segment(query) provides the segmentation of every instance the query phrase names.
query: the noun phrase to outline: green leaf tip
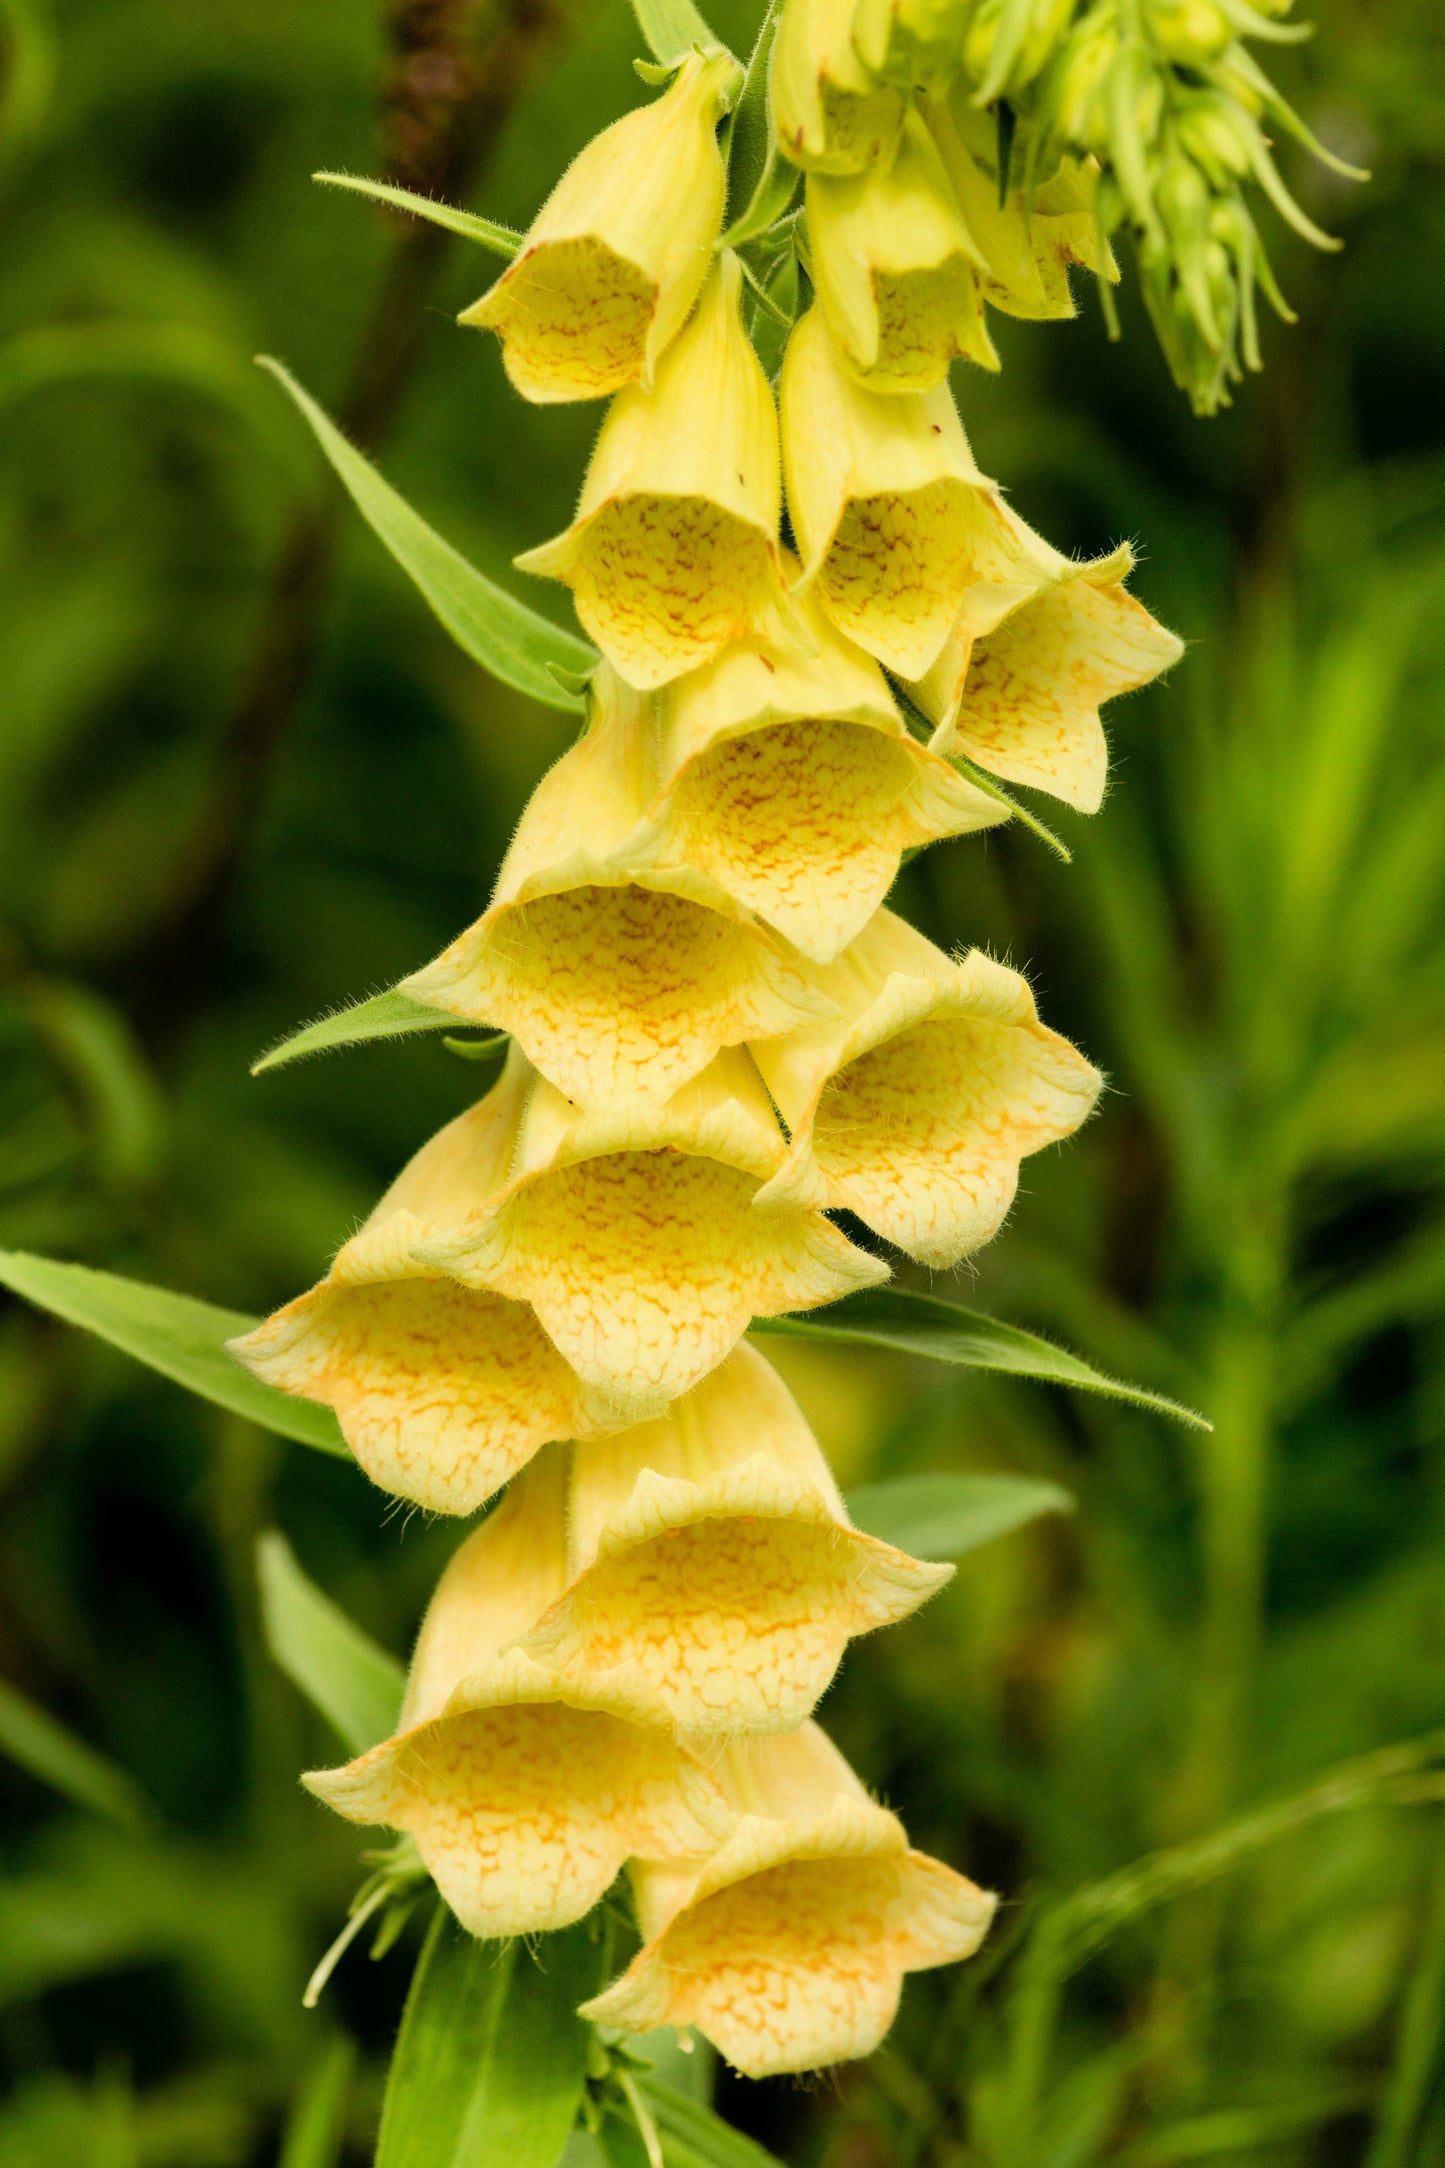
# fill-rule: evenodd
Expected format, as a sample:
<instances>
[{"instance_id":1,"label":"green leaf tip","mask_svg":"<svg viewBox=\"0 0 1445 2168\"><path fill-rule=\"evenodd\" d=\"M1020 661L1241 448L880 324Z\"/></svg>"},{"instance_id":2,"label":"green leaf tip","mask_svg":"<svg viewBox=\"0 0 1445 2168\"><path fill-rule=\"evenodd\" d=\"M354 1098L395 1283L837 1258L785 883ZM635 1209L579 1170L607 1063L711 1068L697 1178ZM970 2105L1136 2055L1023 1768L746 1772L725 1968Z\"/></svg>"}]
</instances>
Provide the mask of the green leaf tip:
<instances>
[{"instance_id":1,"label":"green leaf tip","mask_svg":"<svg viewBox=\"0 0 1445 2168\"><path fill-rule=\"evenodd\" d=\"M251 1064L252 1077L301 1059L346 1046L418 1034L457 1029L469 1020L415 1000L394 988L331 1012L286 1037Z\"/></svg>"},{"instance_id":2,"label":"green leaf tip","mask_svg":"<svg viewBox=\"0 0 1445 2168\"><path fill-rule=\"evenodd\" d=\"M1077 1504L1071 1493L1051 1481L1012 1474L972 1474L943 1472L896 1478L854 1489L845 1500L851 1517L860 1529L913 1555L928 1558L955 1558L1013 1531L1048 1513L1073 1513Z\"/></svg>"},{"instance_id":3,"label":"green leaf tip","mask_svg":"<svg viewBox=\"0 0 1445 2168\"><path fill-rule=\"evenodd\" d=\"M344 1458L351 1459L332 1410L278 1391L255 1377L229 1353L227 1343L252 1331L258 1320L182 1294L86 1266L20 1252L0 1251L0 1284L67 1323L86 1330L193 1393L276 1434Z\"/></svg>"},{"instance_id":4,"label":"green leaf tip","mask_svg":"<svg viewBox=\"0 0 1445 2168\"><path fill-rule=\"evenodd\" d=\"M514 259L525 237L519 232L489 219L392 184L321 169L310 176L316 183L356 193L452 232L508 260Z\"/></svg>"},{"instance_id":5,"label":"green leaf tip","mask_svg":"<svg viewBox=\"0 0 1445 2168\"><path fill-rule=\"evenodd\" d=\"M817 1311L754 1320L751 1331L884 1347L946 1362L1068 1386L1106 1396L1155 1412L1195 1429L1209 1430L1213 1427L1203 1415L1159 1393L1107 1376L1073 1353L1019 1327L932 1297L891 1286L863 1290Z\"/></svg>"},{"instance_id":6,"label":"green leaf tip","mask_svg":"<svg viewBox=\"0 0 1445 2168\"><path fill-rule=\"evenodd\" d=\"M591 645L552 623L484 576L434 530L351 443L278 359L258 354L256 362L280 384L309 425L324 454L367 523L414 584L457 644L491 675L547 707L581 713L583 701L557 681L552 667L578 672L594 669L599 658Z\"/></svg>"}]
</instances>

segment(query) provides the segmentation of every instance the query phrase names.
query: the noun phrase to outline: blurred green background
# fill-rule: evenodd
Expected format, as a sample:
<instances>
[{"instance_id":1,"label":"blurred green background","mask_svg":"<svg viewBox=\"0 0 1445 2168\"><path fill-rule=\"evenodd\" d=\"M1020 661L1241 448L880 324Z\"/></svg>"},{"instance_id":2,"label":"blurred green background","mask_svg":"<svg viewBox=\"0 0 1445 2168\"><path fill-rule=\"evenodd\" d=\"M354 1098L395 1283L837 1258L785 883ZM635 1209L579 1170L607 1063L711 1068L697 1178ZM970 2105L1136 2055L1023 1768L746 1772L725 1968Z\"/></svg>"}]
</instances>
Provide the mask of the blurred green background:
<instances>
[{"instance_id":1,"label":"blurred green background","mask_svg":"<svg viewBox=\"0 0 1445 2168\"><path fill-rule=\"evenodd\" d=\"M1109 346L1089 294L1072 326L995 323L1005 370L956 383L978 459L1062 548L1141 544L1137 592L1191 643L1171 682L1114 708L1112 795L1093 824L1062 815L1071 868L1022 833L943 845L907 867L896 902L941 942L983 945L1030 971L1046 1015L1111 1073L1103 1113L1073 1144L1029 1163L1011 1226L968 1272L934 1284L1209 1410L1212 1438L1046 1389L769 1340L847 1482L886 1470L1019 1469L1061 1479L1081 1506L979 1552L921 1618L852 1650L823 1719L922 1844L1006 1894L991 1957L911 1983L889 2048L823 2086L722 2084L725 2113L807 2168L1060 2168L1195 2161L1402 2168L1445 2161L1445 1893L1439 1804L1385 1803L1321 1820L1118 1937L1071 1985L1027 2151L1009 2120L1008 1955L1035 1893L1071 1889L1373 1748L1445 1725L1445 849L1445 22L1436 0L1326 0L1318 37L1275 68L1316 129L1376 177L1354 189L1283 153L1300 200L1349 244L1327 259L1269 231L1299 321L1222 419L1198 422L1171 385L1126 276L1123 344ZM521 804L570 726L482 679L328 489L299 422L249 357L281 355L439 528L491 573L567 519L597 414L523 407L506 389L494 347L450 320L492 277L475 251L310 184L316 166L392 175L523 225L567 156L642 91L621 0L8 0L0 0L0 1244L77 1257L259 1311L306 1285L412 1148L475 1093L476 1074L429 1039L340 1055L250 1082L248 1060L302 1019L391 983L477 914ZM260 1646L252 1558L257 1530L279 1524L314 1577L400 1655L457 1529L395 1511L352 1470L222 1417L28 1310L0 1311L0 1673L129 1773L149 1804L134 1828L80 1809L0 1759L0 2168L205 2168L299 2159L287 2107L338 2034L357 2044L344 2159L363 2162L413 1947L347 1957L317 2012L298 1999L360 1876L358 1835L300 1794L295 1774L335 1748ZM727 0L716 27L746 47L757 0Z\"/></svg>"}]
</instances>

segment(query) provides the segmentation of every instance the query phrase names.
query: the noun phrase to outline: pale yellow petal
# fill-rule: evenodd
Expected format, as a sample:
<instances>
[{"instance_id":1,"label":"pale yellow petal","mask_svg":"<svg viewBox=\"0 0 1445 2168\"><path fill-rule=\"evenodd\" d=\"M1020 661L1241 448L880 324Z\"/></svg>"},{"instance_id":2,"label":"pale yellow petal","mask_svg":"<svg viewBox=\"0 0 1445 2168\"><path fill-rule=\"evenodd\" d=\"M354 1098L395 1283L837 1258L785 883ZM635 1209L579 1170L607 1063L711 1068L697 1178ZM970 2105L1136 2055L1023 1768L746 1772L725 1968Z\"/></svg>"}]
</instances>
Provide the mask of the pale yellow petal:
<instances>
[{"instance_id":1,"label":"pale yellow petal","mask_svg":"<svg viewBox=\"0 0 1445 2168\"><path fill-rule=\"evenodd\" d=\"M508 376L524 397L541 402L595 398L614 392L635 379L650 382L656 360L683 324L703 283L724 206L725 176L716 136L720 96L734 70L728 58L691 55L660 99L612 124L582 150L549 196L507 272L459 320L499 331Z\"/></svg>"},{"instance_id":2,"label":"pale yellow petal","mask_svg":"<svg viewBox=\"0 0 1445 2168\"><path fill-rule=\"evenodd\" d=\"M729 1748L716 1771L740 1818L732 1835L701 1871L640 1867L632 1871L646 1944L619 1981L584 2007L584 2015L631 2030L695 2024L739 2071L754 2077L813 2068L871 2053L894 2016L904 1973L962 1959L976 1951L993 1915L994 1899L942 1864L910 1850L897 1819L873 1805L816 1725Z\"/></svg>"},{"instance_id":3,"label":"pale yellow petal","mask_svg":"<svg viewBox=\"0 0 1445 2168\"><path fill-rule=\"evenodd\" d=\"M849 1638L907 1615L949 1578L952 1568L923 1563L852 1528L821 1454L786 1386L759 1354L745 1345L661 1418L574 1453L569 1508L570 1585L520 1645L565 1680L604 1682L640 1722L666 1723L691 1739L792 1729L807 1715L831 1679Z\"/></svg>"},{"instance_id":4,"label":"pale yellow petal","mask_svg":"<svg viewBox=\"0 0 1445 2168\"><path fill-rule=\"evenodd\" d=\"M1090 1113L1102 1084L1098 1073L1069 1043L1040 1024L1026 980L975 951L954 962L890 912L881 911L850 951L817 975L839 1016L756 1050L756 1057L793 1140L784 1167L764 1194L846 1208L910 1255L936 1268L949 1268L994 1235L1013 1201L1021 1158L1071 1133Z\"/></svg>"},{"instance_id":5,"label":"pale yellow petal","mask_svg":"<svg viewBox=\"0 0 1445 2168\"><path fill-rule=\"evenodd\" d=\"M947 386L925 394L882 396L856 383L841 363L822 315L815 308L797 323L790 338L781 378L782 436L789 508L808 583L841 633L907 679L920 679L940 654L970 586L1013 564L1011 537L998 491L976 469Z\"/></svg>"},{"instance_id":6,"label":"pale yellow petal","mask_svg":"<svg viewBox=\"0 0 1445 2168\"><path fill-rule=\"evenodd\" d=\"M657 687L706 661L729 642L765 632L774 624L778 605L777 531L780 503L777 427L771 389L740 321L738 261L729 251L719 260L690 321L661 358L651 391L632 384L619 394L602 426L573 523L560 537L517 558L519 567L569 584L579 618L624 679L639 690Z\"/></svg>"},{"instance_id":7,"label":"pale yellow petal","mask_svg":"<svg viewBox=\"0 0 1445 2168\"><path fill-rule=\"evenodd\" d=\"M898 88L873 81L853 48L849 7L838 0L787 0L779 20L772 59L771 86L773 112L780 145L789 160L810 170L829 173L858 173L892 156L903 120L906 99Z\"/></svg>"}]
</instances>

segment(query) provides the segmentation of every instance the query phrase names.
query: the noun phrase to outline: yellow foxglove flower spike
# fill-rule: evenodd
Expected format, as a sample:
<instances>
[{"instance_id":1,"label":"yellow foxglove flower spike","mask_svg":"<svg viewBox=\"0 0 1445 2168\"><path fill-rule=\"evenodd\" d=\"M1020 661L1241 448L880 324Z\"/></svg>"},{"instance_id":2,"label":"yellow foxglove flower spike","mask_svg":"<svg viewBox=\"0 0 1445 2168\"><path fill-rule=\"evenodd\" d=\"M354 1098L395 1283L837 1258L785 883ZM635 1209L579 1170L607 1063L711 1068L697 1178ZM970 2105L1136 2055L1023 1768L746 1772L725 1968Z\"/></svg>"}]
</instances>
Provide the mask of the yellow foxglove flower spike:
<instances>
[{"instance_id":1,"label":"yellow foxglove flower spike","mask_svg":"<svg viewBox=\"0 0 1445 2168\"><path fill-rule=\"evenodd\" d=\"M938 754L960 754L1008 780L1047 791L1087 814L1098 810L1107 776L1107 746L1099 710L1103 702L1147 683L1178 660L1184 648L1123 586L1134 562L1128 544L1099 560L1083 563L1064 558L1011 512L1007 516L1016 541L1015 585L1004 582L967 593L958 618L932 668L909 687L921 711L938 726L931 743Z\"/></svg>"},{"instance_id":2,"label":"yellow foxglove flower spike","mask_svg":"<svg viewBox=\"0 0 1445 2168\"><path fill-rule=\"evenodd\" d=\"M731 1836L702 1869L635 1865L631 1870L644 1946L618 1981L583 2007L582 2015L629 2030L695 2025L739 2071L751 2078L806 2070L872 2053L897 2012L903 1974L970 1957L986 1935L997 1900L951 1869L909 1848L901 1823L874 1802L826 1736L811 1721L794 1733L730 1745L713 1766L739 1818Z\"/></svg>"},{"instance_id":3,"label":"yellow foxglove flower spike","mask_svg":"<svg viewBox=\"0 0 1445 2168\"><path fill-rule=\"evenodd\" d=\"M620 392L602 426L573 523L561 536L516 558L519 568L569 584L580 621L629 685L652 689L711 658L728 643L775 626L779 588L777 533L780 505L777 425L771 388L743 328L739 311L740 264L730 250L717 261L691 320L660 359L651 391L633 385Z\"/></svg>"},{"instance_id":4,"label":"yellow foxglove flower spike","mask_svg":"<svg viewBox=\"0 0 1445 2168\"><path fill-rule=\"evenodd\" d=\"M715 1781L665 1728L636 1726L614 1710L603 1692L561 1682L514 1644L561 1589L565 1570L564 1484L566 1457L560 1448L542 1455L456 1553L434 1595L418 1641L396 1734L343 1768L311 1773L303 1780L314 1794L350 1820L408 1831L448 1903L469 1932L488 1938L553 1930L583 1916L604 1893L628 1855L670 1859L705 1856L725 1834L733 1817Z\"/></svg>"},{"instance_id":5,"label":"yellow foxglove flower spike","mask_svg":"<svg viewBox=\"0 0 1445 2168\"><path fill-rule=\"evenodd\" d=\"M867 391L848 374L834 347L821 311L815 308L801 319L791 334L781 375L782 440L791 519L803 562L803 578L841 633L906 679L919 680L937 660L971 585L1012 569L1015 555L997 488L977 471L948 388L900 398Z\"/></svg>"},{"instance_id":6,"label":"yellow foxglove flower spike","mask_svg":"<svg viewBox=\"0 0 1445 2168\"><path fill-rule=\"evenodd\" d=\"M721 94L736 68L727 56L688 57L663 97L605 128L573 161L540 211L511 266L483 298L461 314L460 322L494 328L502 338L504 364L515 389L534 402L581 400L612 394L636 379L649 386L659 358L686 320L706 274L725 205L725 172L716 137Z\"/></svg>"},{"instance_id":7,"label":"yellow foxglove flower spike","mask_svg":"<svg viewBox=\"0 0 1445 2168\"><path fill-rule=\"evenodd\" d=\"M790 1028L818 1006L786 944L754 919L733 889L675 855L667 864L645 822L662 782L654 708L603 664L593 680L589 731L545 776L524 813L488 911L431 964L404 981L404 991L422 1002L508 1030L551 1083L580 1104L620 1095L664 1100L702 1071L719 1050Z\"/></svg>"},{"instance_id":8,"label":"yellow foxglove flower spike","mask_svg":"<svg viewBox=\"0 0 1445 2168\"><path fill-rule=\"evenodd\" d=\"M1072 1133L1093 1109L1103 1079L1071 1044L1039 1023L1031 991L1023 977L975 951L955 962L891 912L883 909L849 952L817 974L840 1011L839 1018L758 1048L756 1057L793 1140L784 1167L764 1194L848 1209L918 1261L940 1269L952 1266L995 1235L1015 1195L1021 1158Z\"/></svg>"},{"instance_id":9,"label":"yellow foxglove flower spike","mask_svg":"<svg viewBox=\"0 0 1445 2168\"><path fill-rule=\"evenodd\" d=\"M896 393L926 391L943 384L951 360L961 355L993 370L1000 364L985 324L978 277L988 267L962 213L937 148L920 114L909 112L893 160L855 177L808 176L806 202L812 264L820 302L834 337L852 371L873 391Z\"/></svg>"},{"instance_id":10,"label":"yellow foxglove flower spike","mask_svg":"<svg viewBox=\"0 0 1445 2168\"><path fill-rule=\"evenodd\" d=\"M391 1185L357 1235L342 1247L325 1279L230 1347L266 1383L333 1407L348 1445L367 1474L384 1489L436 1512L466 1515L488 1500L549 1440L600 1434L581 1382L525 1303L457 1281L420 1261L425 1242L452 1231L470 1206L504 1188L527 1088L525 1065L513 1063L487 1101L431 1140Z\"/></svg>"},{"instance_id":11,"label":"yellow foxglove flower spike","mask_svg":"<svg viewBox=\"0 0 1445 2168\"><path fill-rule=\"evenodd\" d=\"M792 1729L809 1713L833 1676L848 1638L905 1617L952 1576L951 1566L925 1563L852 1528L824 1458L787 1387L761 1355L745 1343L661 1418L574 1453L568 1511L570 1585L518 1645L567 1683L594 1684L640 1722L668 1723L697 1747L705 1739Z\"/></svg>"},{"instance_id":12,"label":"yellow foxglove flower spike","mask_svg":"<svg viewBox=\"0 0 1445 2168\"><path fill-rule=\"evenodd\" d=\"M420 1261L463 1282L531 1304L547 1334L583 1381L600 1421L646 1421L707 1374L733 1348L753 1316L811 1308L888 1277L887 1266L856 1248L816 1210L787 1201L756 1207L753 1198L781 1163L785 1147L770 1103L751 1060L741 1050L724 1054L663 1107L640 1099L610 1101L590 1112L572 1106L515 1052L494 1092L424 1147L455 1157L461 1138L511 1127L510 1175L490 1193L457 1191L451 1229L429 1235L418 1251Z\"/></svg>"},{"instance_id":13,"label":"yellow foxglove flower spike","mask_svg":"<svg viewBox=\"0 0 1445 2168\"><path fill-rule=\"evenodd\" d=\"M861 64L853 45L851 29L852 0L786 0L778 25L771 64L771 98L779 143L787 158L810 171L853 175L892 157L907 105L900 89L874 81Z\"/></svg>"},{"instance_id":14,"label":"yellow foxglove flower spike","mask_svg":"<svg viewBox=\"0 0 1445 2168\"><path fill-rule=\"evenodd\" d=\"M840 635L809 592L794 604L798 635L795 647L735 647L657 694L658 795L650 824L638 841L659 866L690 867L786 938L794 952L826 963L858 933L891 887L904 851L994 825L1008 813L908 733L877 663Z\"/></svg>"}]
</instances>

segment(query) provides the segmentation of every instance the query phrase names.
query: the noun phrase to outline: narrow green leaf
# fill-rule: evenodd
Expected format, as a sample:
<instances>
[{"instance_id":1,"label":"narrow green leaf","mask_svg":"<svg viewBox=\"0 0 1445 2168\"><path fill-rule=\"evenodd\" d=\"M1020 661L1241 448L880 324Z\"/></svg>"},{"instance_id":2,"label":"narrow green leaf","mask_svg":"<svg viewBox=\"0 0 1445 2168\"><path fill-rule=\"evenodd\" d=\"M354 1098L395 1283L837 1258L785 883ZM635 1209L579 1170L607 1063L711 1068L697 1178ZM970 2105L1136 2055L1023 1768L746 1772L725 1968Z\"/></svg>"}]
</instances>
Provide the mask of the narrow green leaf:
<instances>
[{"instance_id":1,"label":"narrow green leaf","mask_svg":"<svg viewBox=\"0 0 1445 2168\"><path fill-rule=\"evenodd\" d=\"M1075 1501L1068 1491L1049 1481L1006 1474L964 1474L936 1473L895 1479L855 1489L846 1500L850 1515L860 1529L914 1555L932 1559L954 1558L1009 1532L1046 1513L1074 1511Z\"/></svg>"},{"instance_id":2,"label":"narrow green leaf","mask_svg":"<svg viewBox=\"0 0 1445 2168\"><path fill-rule=\"evenodd\" d=\"M465 1026L469 1020L415 1000L394 988L314 1020L273 1047L253 1063L250 1073L254 1076L310 1055L360 1043Z\"/></svg>"},{"instance_id":3,"label":"narrow green leaf","mask_svg":"<svg viewBox=\"0 0 1445 2168\"><path fill-rule=\"evenodd\" d=\"M881 1346L956 1364L1077 1387L1147 1408L1199 1430L1213 1428L1203 1416L1162 1395L1106 1376L1076 1355L1020 1328L932 1297L890 1287L863 1290L816 1312L753 1320L752 1332Z\"/></svg>"},{"instance_id":4,"label":"narrow green leaf","mask_svg":"<svg viewBox=\"0 0 1445 2168\"><path fill-rule=\"evenodd\" d=\"M337 2168L344 2140L347 2105L355 2070L356 2050L353 2041L339 2034L330 2041L304 2079L288 2117L277 2168Z\"/></svg>"},{"instance_id":5,"label":"narrow green leaf","mask_svg":"<svg viewBox=\"0 0 1445 2168\"><path fill-rule=\"evenodd\" d=\"M84 1266L20 1252L0 1251L0 1284L51 1314L94 1334L197 1395L282 1436L343 1457L350 1457L331 1410L280 1392L250 1375L226 1350L226 1341L253 1330L257 1320L171 1291Z\"/></svg>"},{"instance_id":6,"label":"narrow green leaf","mask_svg":"<svg viewBox=\"0 0 1445 2168\"><path fill-rule=\"evenodd\" d=\"M302 1570L284 1536L269 1530L257 1542L257 1564L265 1638L275 1661L323 1715L352 1754L360 1754L387 1737L394 1731L405 1684L404 1670L315 1585Z\"/></svg>"},{"instance_id":7,"label":"narrow green leaf","mask_svg":"<svg viewBox=\"0 0 1445 2168\"><path fill-rule=\"evenodd\" d=\"M509 260L516 256L524 236L519 232L489 219L384 182L322 169L311 176L317 183L357 193L437 225Z\"/></svg>"},{"instance_id":8,"label":"narrow green leaf","mask_svg":"<svg viewBox=\"0 0 1445 2168\"><path fill-rule=\"evenodd\" d=\"M389 2074L375 2168L557 2168L582 2096L590 2029L575 2011L601 1984L601 1942L590 1921L541 1938L530 1948L518 1941L478 1942L464 1933L444 1906L439 1908L416 1968Z\"/></svg>"},{"instance_id":9,"label":"narrow green leaf","mask_svg":"<svg viewBox=\"0 0 1445 2168\"><path fill-rule=\"evenodd\" d=\"M575 672L595 667L597 656L589 644L557 627L485 577L438 535L342 434L279 360L260 355L257 362L275 377L309 423L326 456L368 524L405 571L458 644L492 675L549 707L579 713L582 699L566 691L551 673L550 663Z\"/></svg>"},{"instance_id":10,"label":"narrow green leaf","mask_svg":"<svg viewBox=\"0 0 1445 2168\"><path fill-rule=\"evenodd\" d=\"M692 50L722 51L722 45L691 0L633 0L634 11L644 38L655 59L666 68L678 63Z\"/></svg>"},{"instance_id":11,"label":"narrow green leaf","mask_svg":"<svg viewBox=\"0 0 1445 2168\"><path fill-rule=\"evenodd\" d=\"M639 2076L638 2084L654 2120L669 2168L780 2168L775 2156L732 2127L713 2111L649 2072Z\"/></svg>"},{"instance_id":12,"label":"narrow green leaf","mask_svg":"<svg viewBox=\"0 0 1445 2168\"><path fill-rule=\"evenodd\" d=\"M152 1810L135 1781L14 1687L0 1680L0 1752L75 1803L129 1830L139 1830L153 1819Z\"/></svg>"},{"instance_id":13,"label":"narrow green leaf","mask_svg":"<svg viewBox=\"0 0 1445 2168\"><path fill-rule=\"evenodd\" d=\"M728 131L729 205L734 219L717 243L718 247L737 247L766 231L787 209L800 179L798 169L780 160L772 114L770 90L771 57L776 34L779 0L771 0L755 43Z\"/></svg>"}]
</instances>

